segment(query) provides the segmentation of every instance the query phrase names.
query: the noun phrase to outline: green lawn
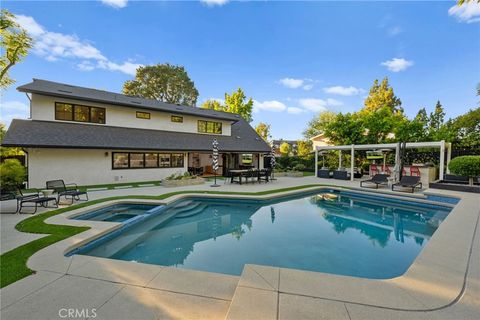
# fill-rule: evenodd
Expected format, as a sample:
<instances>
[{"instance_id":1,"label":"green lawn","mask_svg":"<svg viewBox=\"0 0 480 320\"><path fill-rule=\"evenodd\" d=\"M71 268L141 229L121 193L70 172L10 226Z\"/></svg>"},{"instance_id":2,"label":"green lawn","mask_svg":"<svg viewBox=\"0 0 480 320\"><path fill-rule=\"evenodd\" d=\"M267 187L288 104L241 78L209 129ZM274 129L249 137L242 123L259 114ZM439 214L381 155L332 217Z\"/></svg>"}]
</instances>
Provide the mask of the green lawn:
<instances>
[{"instance_id":1,"label":"green lawn","mask_svg":"<svg viewBox=\"0 0 480 320\"><path fill-rule=\"evenodd\" d=\"M19 231L28 233L47 234L48 236L35 240L9 251L0 256L0 289L36 272L27 267L27 260L36 252L48 246L89 229L89 227L81 227L62 225L54 225L45 223L46 219L55 215L96 204L108 201L128 198L131 199L149 199L160 200L165 199L174 195L189 193L206 194L222 194L245 195L264 195L287 191L298 190L318 186L324 186L321 184L312 184L287 188L256 192L232 192L210 191L183 191L173 192L157 196L124 196L112 197L94 200L87 202L73 205L69 207L49 211L33 216L22 221L14 227Z\"/></svg>"}]
</instances>

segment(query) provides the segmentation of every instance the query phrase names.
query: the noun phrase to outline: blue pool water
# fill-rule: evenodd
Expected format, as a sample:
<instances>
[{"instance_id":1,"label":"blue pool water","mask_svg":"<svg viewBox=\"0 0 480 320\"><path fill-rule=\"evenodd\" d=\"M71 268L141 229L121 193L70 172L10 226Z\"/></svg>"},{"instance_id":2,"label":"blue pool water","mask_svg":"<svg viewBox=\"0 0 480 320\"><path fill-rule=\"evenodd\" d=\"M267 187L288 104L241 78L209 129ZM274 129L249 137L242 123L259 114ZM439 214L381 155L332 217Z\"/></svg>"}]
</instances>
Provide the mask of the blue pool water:
<instances>
[{"instance_id":1,"label":"blue pool water","mask_svg":"<svg viewBox=\"0 0 480 320\"><path fill-rule=\"evenodd\" d=\"M311 194L304 194L272 201L263 201L190 198L179 201L163 208L162 212L123 231L115 236L81 248L77 253L108 258L237 275L241 274L245 264L258 264L370 278L391 278L403 274L429 240L439 225L447 216L450 209L446 207L388 199L380 196L368 197L354 193L337 193L337 197L329 200L322 200L318 195L321 191Z\"/></svg>"},{"instance_id":2,"label":"blue pool water","mask_svg":"<svg viewBox=\"0 0 480 320\"><path fill-rule=\"evenodd\" d=\"M80 220L109 221L112 222L124 222L131 219L143 214L157 207L158 205L141 204L131 203L123 203L121 204L117 204L94 210L76 217L73 219Z\"/></svg>"}]
</instances>

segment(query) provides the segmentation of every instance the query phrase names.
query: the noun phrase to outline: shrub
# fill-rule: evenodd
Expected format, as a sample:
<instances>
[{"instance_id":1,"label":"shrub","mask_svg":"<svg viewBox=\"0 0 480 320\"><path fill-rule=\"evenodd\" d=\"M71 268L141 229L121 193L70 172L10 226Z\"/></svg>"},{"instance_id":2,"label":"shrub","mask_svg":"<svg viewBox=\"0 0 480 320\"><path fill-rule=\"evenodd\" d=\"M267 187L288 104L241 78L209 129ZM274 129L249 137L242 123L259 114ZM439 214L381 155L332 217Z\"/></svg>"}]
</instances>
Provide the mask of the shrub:
<instances>
[{"instance_id":1,"label":"shrub","mask_svg":"<svg viewBox=\"0 0 480 320\"><path fill-rule=\"evenodd\" d=\"M26 177L26 170L17 159L8 159L0 166L1 188L5 190L13 190L22 185Z\"/></svg>"},{"instance_id":2,"label":"shrub","mask_svg":"<svg viewBox=\"0 0 480 320\"><path fill-rule=\"evenodd\" d=\"M470 185L473 185L473 178L479 176L480 176L480 156L461 156L453 159L449 163L448 167L453 174L469 177Z\"/></svg>"},{"instance_id":3,"label":"shrub","mask_svg":"<svg viewBox=\"0 0 480 320\"><path fill-rule=\"evenodd\" d=\"M305 170L306 166L304 164L300 163L298 164L295 166L294 165L294 170L297 171L301 171Z\"/></svg>"}]
</instances>

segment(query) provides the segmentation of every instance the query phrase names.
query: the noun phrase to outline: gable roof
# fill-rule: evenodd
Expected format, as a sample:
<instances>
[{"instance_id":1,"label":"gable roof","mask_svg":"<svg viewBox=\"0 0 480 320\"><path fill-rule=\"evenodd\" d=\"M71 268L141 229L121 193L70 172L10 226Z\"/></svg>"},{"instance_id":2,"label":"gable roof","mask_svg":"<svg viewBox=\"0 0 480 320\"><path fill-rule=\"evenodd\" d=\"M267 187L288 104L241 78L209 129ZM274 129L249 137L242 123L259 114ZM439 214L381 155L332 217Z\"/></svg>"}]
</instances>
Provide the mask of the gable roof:
<instances>
[{"instance_id":1,"label":"gable roof","mask_svg":"<svg viewBox=\"0 0 480 320\"><path fill-rule=\"evenodd\" d=\"M211 152L213 139L217 137L220 152L270 152L270 147L255 131L246 121L241 118L232 125L232 132L231 136L178 132L97 125L34 120L25 120L13 119L2 143L3 146L14 147L85 149L145 150L166 151L206 151Z\"/></svg>"},{"instance_id":2,"label":"gable roof","mask_svg":"<svg viewBox=\"0 0 480 320\"><path fill-rule=\"evenodd\" d=\"M77 86L33 78L33 82L17 87L17 91L40 94L57 97L75 99L81 100L135 108L167 112L177 114L191 115L195 116L232 121L238 121L241 117L237 114L188 106L167 103L156 100L130 96L112 92Z\"/></svg>"}]
</instances>

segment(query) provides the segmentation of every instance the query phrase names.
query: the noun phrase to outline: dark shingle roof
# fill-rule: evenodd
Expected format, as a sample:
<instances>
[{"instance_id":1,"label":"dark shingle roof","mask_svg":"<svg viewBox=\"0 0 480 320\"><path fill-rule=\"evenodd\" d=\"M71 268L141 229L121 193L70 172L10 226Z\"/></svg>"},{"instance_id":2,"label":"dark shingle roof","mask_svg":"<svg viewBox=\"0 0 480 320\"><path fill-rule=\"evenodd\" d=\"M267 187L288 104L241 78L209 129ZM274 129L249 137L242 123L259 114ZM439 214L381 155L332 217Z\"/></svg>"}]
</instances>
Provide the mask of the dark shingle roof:
<instances>
[{"instance_id":1,"label":"dark shingle roof","mask_svg":"<svg viewBox=\"0 0 480 320\"><path fill-rule=\"evenodd\" d=\"M270 146L259 137L255 131L245 120L241 119L232 125L232 136L174 132L157 130L129 128L100 125L83 124L47 121L14 119L11 124L3 140L2 146L49 148L66 148L99 149L179 151L211 151L213 138L217 138L220 151L237 152L270 152Z\"/></svg>"},{"instance_id":2,"label":"dark shingle roof","mask_svg":"<svg viewBox=\"0 0 480 320\"><path fill-rule=\"evenodd\" d=\"M100 90L76 86L39 79L33 79L33 82L21 86L16 89L22 92L27 92L41 94L58 97L83 100L114 105L118 105L140 109L144 109L168 112L178 114L192 115L202 117L234 121L238 121L240 116L236 114L187 106L165 103L160 101L136 97Z\"/></svg>"}]
</instances>

